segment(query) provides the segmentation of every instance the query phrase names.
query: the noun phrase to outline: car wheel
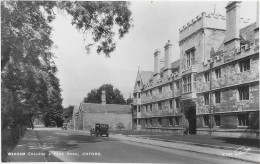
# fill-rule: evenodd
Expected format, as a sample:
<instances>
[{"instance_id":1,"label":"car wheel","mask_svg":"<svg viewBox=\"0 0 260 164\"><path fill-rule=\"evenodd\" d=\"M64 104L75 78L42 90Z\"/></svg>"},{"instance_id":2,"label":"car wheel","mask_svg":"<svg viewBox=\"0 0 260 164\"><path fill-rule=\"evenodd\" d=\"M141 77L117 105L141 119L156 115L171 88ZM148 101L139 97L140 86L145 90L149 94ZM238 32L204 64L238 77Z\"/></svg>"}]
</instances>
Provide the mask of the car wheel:
<instances>
[{"instance_id":1,"label":"car wheel","mask_svg":"<svg viewBox=\"0 0 260 164\"><path fill-rule=\"evenodd\" d=\"M106 134L106 137L109 137L109 134Z\"/></svg>"}]
</instances>

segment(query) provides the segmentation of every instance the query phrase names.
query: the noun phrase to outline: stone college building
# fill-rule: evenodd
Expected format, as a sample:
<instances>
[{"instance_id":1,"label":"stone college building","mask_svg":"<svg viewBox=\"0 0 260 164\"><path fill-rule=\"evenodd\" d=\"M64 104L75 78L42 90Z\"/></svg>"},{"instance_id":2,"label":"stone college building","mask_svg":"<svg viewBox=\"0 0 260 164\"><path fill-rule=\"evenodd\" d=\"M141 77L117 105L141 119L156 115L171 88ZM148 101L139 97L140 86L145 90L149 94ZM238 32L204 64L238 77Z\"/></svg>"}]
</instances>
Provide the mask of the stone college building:
<instances>
[{"instance_id":1,"label":"stone college building","mask_svg":"<svg viewBox=\"0 0 260 164\"><path fill-rule=\"evenodd\" d=\"M138 71L134 88L133 113L133 128L137 130L152 131L167 131L176 133L197 134L206 134L236 136L245 137L259 137L259 7L256 12L257 17L256 22L249 24L247 20L240 18L240 8L241 2L232 1L228 3L226 7L226 16L215 14L202 13L179 29L179 35L180 58L176 61L171 61L172 56L177 54L172 54L172 44L169 40L164 47L164 67L160 68L161 51L157 50L154 53L154 71Z\"/></svg>"}]
</instances>

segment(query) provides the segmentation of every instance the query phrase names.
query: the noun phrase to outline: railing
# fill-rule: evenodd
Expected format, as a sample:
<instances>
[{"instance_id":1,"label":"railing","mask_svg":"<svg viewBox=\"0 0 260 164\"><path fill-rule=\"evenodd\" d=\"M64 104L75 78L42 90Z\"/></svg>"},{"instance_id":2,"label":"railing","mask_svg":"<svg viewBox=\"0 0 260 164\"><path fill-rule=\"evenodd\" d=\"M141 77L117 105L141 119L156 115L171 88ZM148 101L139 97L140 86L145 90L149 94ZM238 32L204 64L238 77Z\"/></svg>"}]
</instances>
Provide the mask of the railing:
<instances>
[{"instance_id":1,"label":"railing","mask_svg":"<svg viewBox=\"0 0 260 164\"><path fill-rule=\"evenodd\" d=\"M20 138L24 135L26 131L26 127L22 126L16 126L18 127L10 128L6 128L2 130L1 138L2 140L2 162L6 162L7 154L10 150L16 146Z\"/></svg>"}]
</instances>

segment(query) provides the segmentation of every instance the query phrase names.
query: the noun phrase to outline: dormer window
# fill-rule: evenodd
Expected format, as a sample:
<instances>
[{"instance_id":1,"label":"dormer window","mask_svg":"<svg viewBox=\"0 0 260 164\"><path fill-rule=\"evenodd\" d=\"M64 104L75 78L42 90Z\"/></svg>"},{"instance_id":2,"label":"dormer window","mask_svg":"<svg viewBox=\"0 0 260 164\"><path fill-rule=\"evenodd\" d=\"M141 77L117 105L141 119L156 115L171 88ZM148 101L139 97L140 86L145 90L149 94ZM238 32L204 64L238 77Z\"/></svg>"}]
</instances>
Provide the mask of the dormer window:
<instances>
[{"instance_id":1,"label":"dormer window","mask_svg":"<svg viewBox=\"0 0 260 164\"><path fill-rule=\"evenodd\" d=\"M205 72L207 73L204 73L205 82L208 82L209 80L209 72Z\"/></svg>"},{"instance_id":2,"label":"dormer window","mask_svg":"<svg viewBox=\"0 0 260 164\"><path fill-rule=\"evenodd\" d=\"M170 83L170 90L173 90L173 83Z\"/></svg>"},{"instance_id":3,"label":"dormer window","mask_svg":"<svg viewBox=\"0 0 260 164\"><path fill-rule=\"evenodd\" d=\"M220 68L215 70L215 75L216 79L222 78L221 77L221 69Z\"/></svg>"},{"instance_id":4,"label":"dormer window","mask_svg":"<svg viewBox=\"0 0 260 164\"><path fill-rule=\"evenodd\" d=\"M162 94L162 87L159 87L159 94Z\"/></svg>"},{"instance_id":5,"label":"dormer window","mask_svg":"<svg viewBox=\"0 0 260 164\"><path fill-rule=\"evenodd\" d=\"M240 62L239 63L240 72L242 72L250 70L250 59L246 59L248 60L244 60Z\"/></svg>"},{"instance_id":6,"label":"dormer window","mask_svg":"<svg viewBox=\"0 0 260 164\"><path fill-rule=\"evenodd\" d=\"M137 81L137 84L140 88L140 81Z\"/></svg>"}]
</instances>

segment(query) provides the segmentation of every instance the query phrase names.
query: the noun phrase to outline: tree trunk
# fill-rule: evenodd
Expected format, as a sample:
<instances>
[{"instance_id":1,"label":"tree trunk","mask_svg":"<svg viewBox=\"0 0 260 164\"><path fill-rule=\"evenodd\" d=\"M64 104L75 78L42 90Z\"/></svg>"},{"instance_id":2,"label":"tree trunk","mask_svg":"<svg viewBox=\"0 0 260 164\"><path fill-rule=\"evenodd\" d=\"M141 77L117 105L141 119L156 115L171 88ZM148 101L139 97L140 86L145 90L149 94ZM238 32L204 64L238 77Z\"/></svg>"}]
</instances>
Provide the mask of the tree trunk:
<instances>
[{"instance_id":1,"label":"tree trunk","mask_svg":"<svg viewBox=\"0 0 260 164\"><path fill-rule=\"evenodd\" d=\"M6 49L1 51L1 72L2 72L8 62L9 62L10 58L11 48L9 47L7 48Z\"/></svg>"}]
</instances>

